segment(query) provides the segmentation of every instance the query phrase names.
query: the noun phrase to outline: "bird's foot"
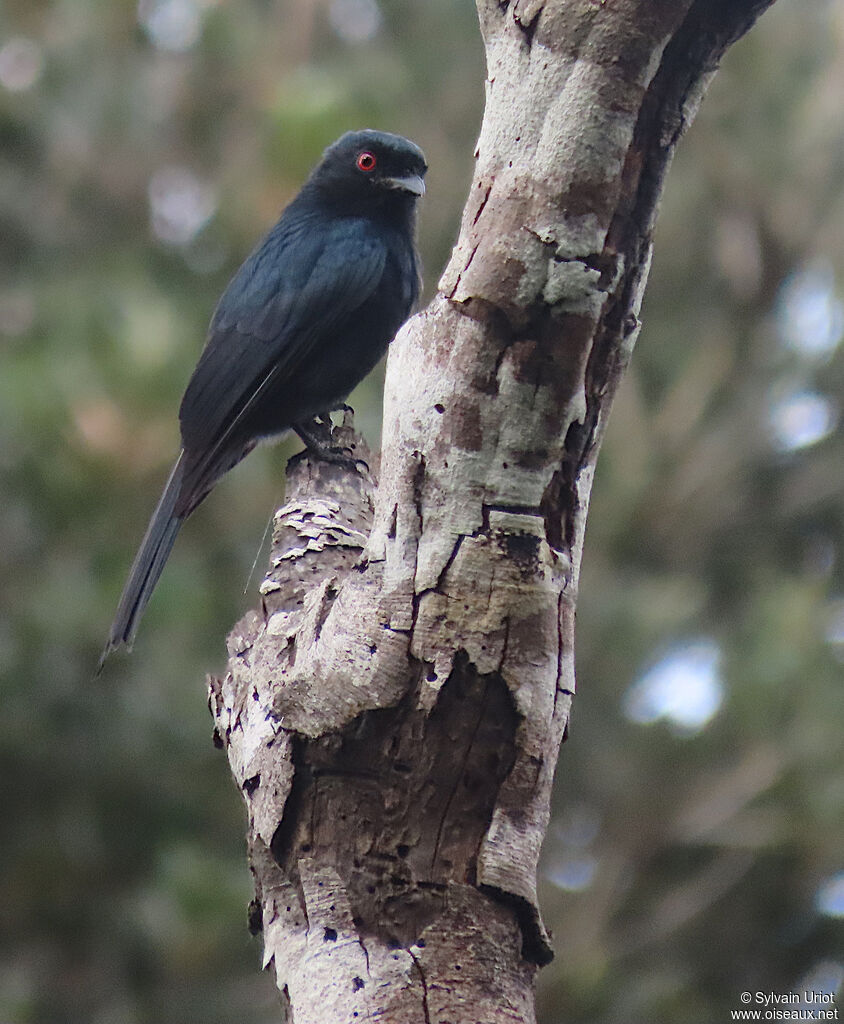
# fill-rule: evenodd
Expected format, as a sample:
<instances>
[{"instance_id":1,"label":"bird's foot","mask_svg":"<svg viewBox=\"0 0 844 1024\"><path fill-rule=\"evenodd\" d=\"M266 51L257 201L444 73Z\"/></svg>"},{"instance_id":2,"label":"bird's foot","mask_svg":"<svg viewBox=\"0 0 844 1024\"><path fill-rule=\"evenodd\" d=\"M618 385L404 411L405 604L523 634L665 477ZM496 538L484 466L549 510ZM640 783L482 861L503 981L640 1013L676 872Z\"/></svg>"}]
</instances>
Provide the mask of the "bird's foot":
<instances>
[{"instance_id":1,"label":"bird's foot","mask_svg":"<svg viewBox=\"0 0 844 1024\"><path fill-rule=\"evenodd\" d=\"M361 465L368 470L368 466L365 460L355 457L353 448L337 445L334 441L330 417L326 416L317 418L305 423L298 423L293 426L293 430L306 446L309 453L324 461L354 469Z\"/></svg>"}]
</instances>

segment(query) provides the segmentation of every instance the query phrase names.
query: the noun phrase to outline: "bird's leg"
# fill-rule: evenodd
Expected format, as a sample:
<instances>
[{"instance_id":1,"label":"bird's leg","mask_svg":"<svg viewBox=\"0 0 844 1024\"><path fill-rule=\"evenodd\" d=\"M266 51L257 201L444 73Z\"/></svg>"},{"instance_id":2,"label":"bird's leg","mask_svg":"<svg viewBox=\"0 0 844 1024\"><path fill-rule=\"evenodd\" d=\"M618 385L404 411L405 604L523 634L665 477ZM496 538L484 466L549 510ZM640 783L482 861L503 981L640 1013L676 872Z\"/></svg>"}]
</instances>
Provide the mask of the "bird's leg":
<instances>
[{"instance_id":1,"label":"bird's leg","mask_svg":"<svg viewBox=\"0 0 844 1024\"><path fill-rule=\"evenodd\" d=\"M332 442L330 420L320 417L315 417L310 420L295 423L292 428L297 435L311 452L324 459L331 461L330 455L343 451Z\"/></svg>"},{"instance_id":2,"label":"bird's leg","mask_svg":"<svg viewBox=\"0 0 844 1024\"><path fill-rule=\"evenodd\" d=\"M348 466L353 468L364 461L355 458L350 449L333 444L330 417L326 414L307 421L301 421L292 425L293 430L306 446L309 451L324 461Z\"/></svg>"}]
</instances>

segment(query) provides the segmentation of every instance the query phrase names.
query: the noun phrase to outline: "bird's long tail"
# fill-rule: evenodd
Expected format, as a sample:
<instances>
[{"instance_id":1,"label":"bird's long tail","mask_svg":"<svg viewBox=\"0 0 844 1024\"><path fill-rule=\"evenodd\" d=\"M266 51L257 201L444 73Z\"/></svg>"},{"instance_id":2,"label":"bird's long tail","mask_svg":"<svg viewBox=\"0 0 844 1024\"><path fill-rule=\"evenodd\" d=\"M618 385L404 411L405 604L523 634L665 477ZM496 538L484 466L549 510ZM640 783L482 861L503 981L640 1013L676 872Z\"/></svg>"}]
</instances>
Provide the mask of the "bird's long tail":
<instances>
[{"instance_id":1,"label":"bird's long tail","mask_svg":"<svg viewBox=\"0 0 844 1024\"><path fill-rule=\"evenodd\" d=\"M131 648L142 615L162 572L185 515L176 515L175 509L181 491L184 468L184 451L176 461L158 504L151 518L145 535L136 556L123 591L107 642L100 659L98 673L110 653L123 643Z\"/></svg>"}]
</instances>

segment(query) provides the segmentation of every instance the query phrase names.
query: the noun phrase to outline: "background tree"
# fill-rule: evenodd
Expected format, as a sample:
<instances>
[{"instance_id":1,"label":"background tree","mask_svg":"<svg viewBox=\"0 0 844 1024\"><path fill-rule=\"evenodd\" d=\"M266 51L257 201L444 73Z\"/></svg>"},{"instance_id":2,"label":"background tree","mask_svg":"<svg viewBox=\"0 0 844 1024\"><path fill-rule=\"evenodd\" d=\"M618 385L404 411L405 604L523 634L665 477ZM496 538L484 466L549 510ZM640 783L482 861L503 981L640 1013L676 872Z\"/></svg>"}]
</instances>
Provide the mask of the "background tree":
<instances>
[{"instance_id":1,"label":"background tree","mask_svg":"<svg viewBox=\"0 0 844 1024\"><path fill-rule=\"evenodd\" d=\"M267 516L280 497L279 452L253 457L188 531L118 687L106 694L85 689L122 576L176 442L174 409L224 280L327 142L350 124L371 123L418 137L432 163L423 239L430 288L445 260L467 185L484 69L470 4L281 4L269 11L261 4L85 4L4 4L0 50L2 330L2 632L5 779L3 1013L10 1020L270 1020L278 1016L271 986L255 994L255 956L240 924L250 888L237 838L241 813L186 680L221 664L219 647ZM546 844L542 904L559 956L542 977L543 1020L698 1020L726 1010L743 987L783 988L824 972L834 982L836 915L840 915L840 609L841 443L836 428L840 392L840 116L842 19L839 3L780 1L728 58L670 175L641 342L609 427L595 489L577 625L580 697L566 759L566 795Z\"/></svg>"}]
</instances>

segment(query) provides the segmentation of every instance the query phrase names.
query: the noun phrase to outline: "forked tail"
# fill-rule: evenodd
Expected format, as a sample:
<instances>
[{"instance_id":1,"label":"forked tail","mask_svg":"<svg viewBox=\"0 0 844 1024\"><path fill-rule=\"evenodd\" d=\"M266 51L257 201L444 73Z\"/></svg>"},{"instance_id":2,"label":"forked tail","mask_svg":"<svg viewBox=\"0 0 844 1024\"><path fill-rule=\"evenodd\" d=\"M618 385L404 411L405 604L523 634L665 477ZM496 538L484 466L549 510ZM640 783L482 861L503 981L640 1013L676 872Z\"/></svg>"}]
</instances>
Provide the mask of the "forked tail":
<instances>
[{"instance_id":1,"label":"forked tail","mask_svg":"<svg viewBox=\"0 0 844 1024\"><path fill-rule=\"evenodd\" d=\"M145 535L136 556L122 594L108 639L99 661L98 674L109 654L123 643L131 648L142 615L162 572L184 518L175 514L175 509L182 485L184 452L182 452L175 464L156 508L151 518Z\"/></svg>"}]
</instances>

